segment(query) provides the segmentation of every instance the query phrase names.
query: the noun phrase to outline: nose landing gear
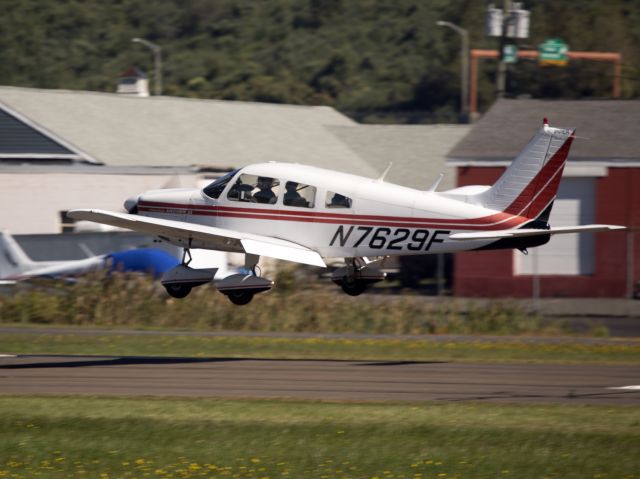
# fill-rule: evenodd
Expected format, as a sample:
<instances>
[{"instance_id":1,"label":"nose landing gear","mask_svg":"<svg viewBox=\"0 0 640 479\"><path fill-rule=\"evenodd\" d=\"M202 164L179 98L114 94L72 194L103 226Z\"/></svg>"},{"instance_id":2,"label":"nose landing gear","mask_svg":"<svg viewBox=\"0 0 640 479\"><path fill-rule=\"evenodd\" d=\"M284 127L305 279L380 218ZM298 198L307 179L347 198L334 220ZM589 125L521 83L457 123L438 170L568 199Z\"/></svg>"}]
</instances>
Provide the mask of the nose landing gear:
<instances>
[{"instance_id":1,"label":"nose landing gear","mask_svg":"<svg viewBox=\"0 0 640 479\"><path fill-rule=\"evenodd\" d=\"M232 303L238 305L246 305L253 299L254 295L272 289L274 282L268 279L258 276L257 271L257 264L260 256L248 254L245 257L245 269L251 271L251 274L237 274L229 276L220 281L216 286L219 291L227 296Z\"/></svg>"},{"instance_id":2,"label":"nose landing gear","mask_svg":"<svg viewBox=\"0 0 640 479\"><path fill-rule=\"evenodd\" d=\"M175 298L183 298L187 296L192 290L192 286L187 284L173 283L175 284L166 284L165 287L166 290L169 295Z\"/></svg>"},{"instance_id":3,"label":"nose landing gear","mask_svg":"<svg viewBox=\"0 0 640 479\"><path fill-rule=\"evenodd\" d=\"M175 298L183 298L187 296L193 288L207 283L212 281L218 268L206 269L195 269L188 266L192 259L189 248L185 248L184 250L181 264L176 266L164 273L161 279L161 283L165 288L168 294Z\"/></svg>"},{"instance_id":4,"label":"nose landing gear","mask_svg":"<svg viewBox=\"0 0 640 479\"><path fill-rule=\"evenodd\" d=\"M249 274L233 274L217 282L216 287L220 292L227 296L232 303L238 305L247 305L257 293L270 290L274 283L269 279L258 276L256 267L260 256L247 254L245 258L245 269L252 272ZM213 281L217 268L209 269L195 269L188 266L192 259L189 249L185 248L181 264L166 272L160 280L169 295L175 298L185 298L194 287Z\"/></svg>"}]
</instances>

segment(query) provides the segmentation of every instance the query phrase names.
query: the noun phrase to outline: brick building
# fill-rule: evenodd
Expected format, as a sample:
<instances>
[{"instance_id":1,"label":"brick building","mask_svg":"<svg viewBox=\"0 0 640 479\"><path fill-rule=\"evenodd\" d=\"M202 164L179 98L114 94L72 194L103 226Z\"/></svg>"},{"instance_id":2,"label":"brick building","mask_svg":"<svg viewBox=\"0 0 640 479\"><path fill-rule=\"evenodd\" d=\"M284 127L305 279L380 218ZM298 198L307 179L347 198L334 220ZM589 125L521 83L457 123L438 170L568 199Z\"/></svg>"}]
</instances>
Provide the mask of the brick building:
<instances>
[{"instance_id":1,"label":"brick building","mask_svg":"<svg viewBox=\"0 0 640 479\"><path fill-rule=\"evenodd\" d=\"M454 294L459 296L524 297L538 294L543 297L630 297L638 294L640 270L640 101L571 101L503 100L497 103L448 154L448 165L456 167L458 186L478 184L490 185L498 178L540 125L544 117L548 117L552 126L577 128L577 139L573 144L549 222L553 226L599 223L625 225L629 229L621 232L554 236L546 246L530 249L527 256L516 250L503 250L461 253L456 255L454 270Z\"/></svg>"}]
</instances>

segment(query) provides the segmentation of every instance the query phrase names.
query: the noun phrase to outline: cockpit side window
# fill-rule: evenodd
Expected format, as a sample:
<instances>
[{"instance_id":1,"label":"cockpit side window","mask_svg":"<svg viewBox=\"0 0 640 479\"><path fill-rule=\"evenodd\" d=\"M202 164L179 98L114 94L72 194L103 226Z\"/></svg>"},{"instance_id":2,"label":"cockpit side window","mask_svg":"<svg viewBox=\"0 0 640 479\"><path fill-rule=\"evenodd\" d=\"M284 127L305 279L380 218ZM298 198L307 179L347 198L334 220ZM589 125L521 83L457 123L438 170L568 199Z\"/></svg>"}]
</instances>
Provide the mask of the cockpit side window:
<instances>
[{"instance_id":1,"label":"cockpit side window","mask_svg":"<svg viewBox=\"0 0 640 479\"><path fill-rule=\"evenodd\" d=\"M228 192L227 197L230 201L250 202L254 203L273 204L277 202L279 191L279 180L268 177L246 174L242 174Z\"/></svg>"},{"instance_id":2,"label":"cockpit side window","mask_svg":"<svg viewBox=\"0 0 640 479\"><path fill-rule=\"evenodd\" d=\"M283 198L283 204L286 206L312 208L315 206L316 187L292 181L287 181L285 184L285 192Z\"/></svg>"},{"instance_id":3,"label":"cockpit side window","mask_svg":"<svg viewBox=\"0 0 640 479\"><path fill-rule=\"evenodd\" d=\"M224 175L217 179L212 183L207 186L203 189L203 193L209 197L214 199L218 199L220 195L223 191L226 186L239 170L234 170Z\"/></svg>"},{"instance_id":4,"label":"cockpit side window","mask_svg":"<svg viewBox=\"0 0 640 479\"><path fill-rule=\"evenodd\" d=\"M351 208L352 204L352 199L348 197L338 193L330 191L327 191L325 205L328 208Z\"/></svg>"}]
</instances>

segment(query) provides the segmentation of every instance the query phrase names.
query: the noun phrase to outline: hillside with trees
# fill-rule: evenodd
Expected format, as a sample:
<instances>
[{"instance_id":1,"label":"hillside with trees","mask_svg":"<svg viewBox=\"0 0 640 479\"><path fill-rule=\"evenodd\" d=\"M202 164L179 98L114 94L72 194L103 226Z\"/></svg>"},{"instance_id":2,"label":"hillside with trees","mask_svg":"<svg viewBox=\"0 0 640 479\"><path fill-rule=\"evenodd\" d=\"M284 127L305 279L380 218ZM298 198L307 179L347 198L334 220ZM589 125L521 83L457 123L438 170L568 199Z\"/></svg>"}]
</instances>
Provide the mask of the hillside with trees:
<instances>
[{"instance_id":1,"label":"hillside with trees","mask_svg":"<svg viewBox=\"0 0 640 479\"><path fill-rule=\"evenodd\" d=\"M271 0L267 1L245 0L69 0L65 1L4 0L0 24L0 85L104 91L114 91L118 74L138 64L154 81L151 51L130 41L134 37L143 37L163 47L164 95L332 106L361 121L409 122L458 121L460 79L459 36L451 30L435 26L437 20L448 20L469 30L472 48L497 48L497 40L484 36L484 15L488 2L475 0ZM568 0L539 0L524 2L531 11L530 39L521 41L521 48L534 48L546 38L563 38L573 50L613 51L623 53L622 98L640 97L640 0L586 0L578 3ZM605 63L573 62L567 67L538 67L536 63L523 61L510 67L507 85L508 95L541 98L607 98L611 95L612 66ZM479 87L480 110L486 109L494 99L495 60L482 60Z\"/></svg>"}]
</instances>

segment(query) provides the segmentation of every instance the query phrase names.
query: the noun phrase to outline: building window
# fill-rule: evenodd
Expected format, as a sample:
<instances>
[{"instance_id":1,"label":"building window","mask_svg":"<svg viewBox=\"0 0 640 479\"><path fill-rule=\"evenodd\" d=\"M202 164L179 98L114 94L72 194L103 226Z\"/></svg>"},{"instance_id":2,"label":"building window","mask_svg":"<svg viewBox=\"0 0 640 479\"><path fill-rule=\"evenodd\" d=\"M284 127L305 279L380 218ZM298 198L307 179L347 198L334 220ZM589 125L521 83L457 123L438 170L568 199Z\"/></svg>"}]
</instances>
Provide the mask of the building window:
<instances>
[{"instance_id":1,"label":"building window","mask_svg":"<svg viewBox=\"0 0 640 479\"><path fill-rule=\"evenodd\" d=\"M69 210L59 211L60 223L61 233L71 233L75 231L75 226L76 220L68 217L67 214Z\"/></svg>"}]
</instances>

